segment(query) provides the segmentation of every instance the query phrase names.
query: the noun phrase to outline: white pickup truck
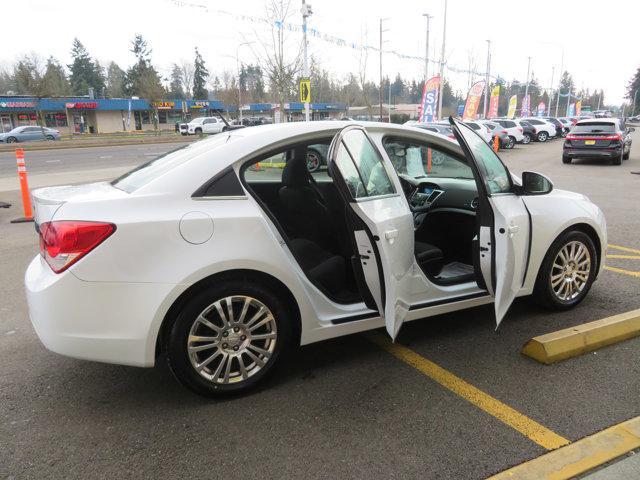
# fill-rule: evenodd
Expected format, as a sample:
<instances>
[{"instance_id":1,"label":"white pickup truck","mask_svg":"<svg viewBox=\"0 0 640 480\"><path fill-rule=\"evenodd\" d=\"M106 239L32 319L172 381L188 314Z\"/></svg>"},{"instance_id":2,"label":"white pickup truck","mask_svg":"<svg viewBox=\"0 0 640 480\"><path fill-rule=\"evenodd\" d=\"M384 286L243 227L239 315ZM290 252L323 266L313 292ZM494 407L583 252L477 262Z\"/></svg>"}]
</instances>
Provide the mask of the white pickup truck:
<instances>
[{"instance_id":1,"label":"white pickup truck","mask_svg":"<svg viewBox=\"0 0 640 480\"><path fill-rule=\"evenodd\" d=\"M185 135L212 134L220 133L225 129L226 125L220 118L214 117L198 117L187 123L180 124L180 134Z\"/></svg>"}]
</instances>

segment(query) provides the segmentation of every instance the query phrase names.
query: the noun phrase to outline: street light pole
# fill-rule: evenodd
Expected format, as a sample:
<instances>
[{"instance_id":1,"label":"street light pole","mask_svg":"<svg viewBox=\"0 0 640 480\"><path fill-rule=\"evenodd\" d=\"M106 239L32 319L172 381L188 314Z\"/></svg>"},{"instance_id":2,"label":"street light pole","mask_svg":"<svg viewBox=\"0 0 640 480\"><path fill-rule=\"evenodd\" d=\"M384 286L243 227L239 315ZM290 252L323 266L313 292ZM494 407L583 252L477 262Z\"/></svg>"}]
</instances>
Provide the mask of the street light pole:
<instances>
[{"instance_id":1,"label":"street light pole","mask_svg":"<svg viewBox=\"0 0 640 480\"><path fill-rule=\"evenodd\" d=\"M561 61L561 65L559 73L559 82L557 94L556 106L555 113L555 117L559 116L558 115L560 96L561 90L560 90L563 73L564 63L564 51L562 51Z\"/></svg>"},{"instance_id":2,"label":"street light pole","mask_svg":"<svg viewBox=\"0 0 640 480\"><path fill-rule=\"evenodd\" d=\"M549 91L548 106L548 114L550 117L551 113L551 109L553 90L553 83L555 71L555 66L552 66L552 73L550 87Z\"/></svg>"},{"instance_id":3,"label":"street light pole","mask_svg":"<svg viewBox=\"0 0 640 480\"><path fill-rule=\"evenodd\" d=\"M307 17L312 14L311 6L305 3L305 0L302 0L302 8L301 10L303 18L303 74L304 78L309 78L308 54L307 51ZM310 121L310 106L309 102L304 102L305 114L305 119L307 122Z\"/></svg>"},{"instance_id":4,"label":"street light pole","mask_svg":"<svg viewBox=\"0 0 640 480\"><path fill-rule=\"evenodd\" d=\"M427 19L426 32L425 55L425 66L424 81L426 85L428 78L428 73L429 53L429 49L430 27L430 19L434 17L426 13L422 15Z\"/></svg>"},{"instance_id":5,"label":"street light pole","mask_svg":"<svg viewBox=\"0 0 640 480\"><path fill-rule=\"evenodd\" d=\"M440 78L440 85L438 99L438 119L442 119L442 104L444 81L444 68L445 58L446 36L446 30L447 12L448 0L444 0L444 8L443 29L442 48L441 53L440 66L440 70L439 74Z\"/></svg>"},{"instance_id":6,"label":"street light pole","mask_svg":"<svg viewBox=\"0 0 640 480\"><path fill-rule=\"evenodd\" d=\"M530 70L531 58L529 55L528 59L527 76L526 80L525 93L525 98L527 98L528 94L530 78ZM530 114L531 105L529 100L529 104L528 106L529 110L528 115Z\"/></svg>"},{"instance_id":7,"label":"street light pole","mask_svg":"<svg viewBox=\"0 0 640 480\"><path fill-rule=\"evenodd\" d=\"M490 63L491 57L490 52L491 40L486 40L487 44L487 64L486 69L485 88L484 97L483 114L483 118L486 119L487 117L488 98L489 92L489 85L490 67Z\"/></svg>"},{"instance_id":8,"label":"street light pole","mask_svg":"<svg viewBox=\"0 0 640 480\"><path fill-rule=\"evenodd\" d=\"M238 45L236 49L236 63L238 75L238 106L239 122L241 126L243 119L242 110L242 103L241 80L241 75L239 57L239 51L240 47L250 45L256 42L243 42Z\"/></svg>"}]
</instances>

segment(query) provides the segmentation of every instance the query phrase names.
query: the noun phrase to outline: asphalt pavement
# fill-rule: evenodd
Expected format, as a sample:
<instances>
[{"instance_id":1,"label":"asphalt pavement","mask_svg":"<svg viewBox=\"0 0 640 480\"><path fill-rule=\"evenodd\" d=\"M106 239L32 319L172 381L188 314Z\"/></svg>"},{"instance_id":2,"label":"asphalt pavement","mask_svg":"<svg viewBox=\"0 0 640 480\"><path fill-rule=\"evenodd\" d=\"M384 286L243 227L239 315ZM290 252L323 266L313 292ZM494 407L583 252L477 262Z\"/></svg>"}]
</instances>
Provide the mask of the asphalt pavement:
<instances>
[{"instance_id":1,"label":"asphalt pavement","mask_svg":"<svg viewBox=\"0 0 640 480\"><path fill-rule=\"evenodd\" d=\"M179 387L163 364L148 370L73 360L48 352L39 342L28 320L22 280L26 265L37 252L37 238L31 224L8 224L10 219L21 215L17 189L0 189L0 200L16 202L11 209L0 209L0 265L3 280L0 301L0 461L0 478L363 478L480 479L547 452L528 437L380 348L363 334L305 346L263 387L247 396L221 401L204 400ZM398 343L568 440L573 441L640 414L640 337L548 367L520 355L521 346L531 337L640 307L640 264L639 259L611 257L607 263L627 273L605 270L583 303L569 312L549 313L523 299L517 301L496 333L491 305L426 319L403 326ZM640 136L636 133L631 158L620 166L603 165L591 160L561 164L561 140L519 147L500 155L516 174L528 169L549 175L556 187L584 193L601 207L607 216L610 244L640 251L640 176L629 173L640 170ZM167 148L144 145L126 157L133 147L113 147L94 152L73 151L68 158L56 150L26 162L39 177L68 182L78 178L102 179L106 172L122 171ZM4 162L16 163L2 155L0 181L11 176Z\"/></svg>"}]
</instances>

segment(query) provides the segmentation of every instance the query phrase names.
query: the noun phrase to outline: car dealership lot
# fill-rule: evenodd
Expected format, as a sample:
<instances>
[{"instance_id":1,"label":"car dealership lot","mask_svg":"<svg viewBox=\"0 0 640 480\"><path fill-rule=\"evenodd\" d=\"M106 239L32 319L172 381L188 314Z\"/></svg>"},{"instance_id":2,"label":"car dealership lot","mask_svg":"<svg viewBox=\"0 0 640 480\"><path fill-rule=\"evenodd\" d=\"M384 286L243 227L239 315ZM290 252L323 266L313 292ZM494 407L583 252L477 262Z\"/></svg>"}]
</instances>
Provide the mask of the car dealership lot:
<instances>
[{"instance_id":1,"label":"car dealership lot","mask_svg":"<svg viewBox=\"0 0 640 480\"><path fill-rule=\"evenodd\" d=\"M254 394L221 402L203 400L178 386L164 367L147 370L77 361L49 353L42 347L28 321L22 283L23 270L38 248L32 225L9 225L7 220L20 216L17 191L1 192L0 200L17 202L11 210L0 210L0 263L3 273L3 294L0 301L0 360L4 366L0 379L0 477L79 477L148 476L294 476L299 477L482 478L546 452L545 442L521 426L510 425L479 408L473 401L442 387L427 374L389 354L367 335L358 335L302 347L269 383ZM549 314L523 300L517 301L496 334L492 309L487 306L406 324L397 342L546 429L546 433L572 441L640 414L639 388L640 338L551 366L543 366L519 355L520 348L530 337L639 307L640 273L640 217L640 176L629 173L640 170L640 148L632 149L631 158L620 167L583 159L566 166L561 163L562 140L522 146L500 155L515 173L531 169L549 175L557 187L585 193L604 210L608 223L610 244L632 250L610 249L608 263L617 270L605 270L583 303L569 312ZM108 149L83 170L83 179L94 174L96 179L152 157L144 155L167 149L147 145L131 162L113 166ZM63 159L58 151L43 159L39 176L56 171L56 164L45 160ZM14 160L2 153L2 181L11 182L3 167ZM63 172L71 179L80 168Z\"/></svg>"}]
</instances>

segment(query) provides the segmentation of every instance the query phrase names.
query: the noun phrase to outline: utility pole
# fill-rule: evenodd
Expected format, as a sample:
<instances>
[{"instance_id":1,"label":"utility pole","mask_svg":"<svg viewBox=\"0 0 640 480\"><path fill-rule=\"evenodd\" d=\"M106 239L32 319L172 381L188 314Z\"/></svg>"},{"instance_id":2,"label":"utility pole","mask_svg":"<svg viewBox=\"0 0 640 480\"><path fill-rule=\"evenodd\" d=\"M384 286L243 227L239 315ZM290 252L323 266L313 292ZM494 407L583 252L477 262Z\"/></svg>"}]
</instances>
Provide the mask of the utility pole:
<instances>
[{"instance_id":1,"label":"utility pole","mask_svg":"<svg viewBox=\"0 0 640 480\"><path fill-rule=\"evenodd\" d=\"M561 65L559 75L559 82L557 94L557 98L556 105L555 114L556 118L558 116L559 104L561 90L560 90L563 73L564 63L564 51L562 51L561 61Z\"/></svg>"},{"instance_id":2,"label":"utility pole","mask_svg":"<svg viewBox=\"0 0 640 480\"><path fill-rule=\"evenodd\" d=\"M551 113L551 109L553 90L553 83L555 70L555 66L552 66L552 73L550 87L549 91L548 106L548 114L550 117Z\"/></svg>"},{"instance_id":3,"label":"utility pole","mask_svg":"<svg viewBox=\"0 0 640 480\"><path fill-rule=\"evenodd\" d=\"M529 55L528 59L527 76L526 80L525 93L525 98L528 94L528 92L530 80L530 70L531 58Z\"/></svg>"},{"instance_id":4,"label":"utility pole","mask_svg":"<svg viewBox=\"0 0 640 480\"><path fill-rule=\"evenodd\" d=\"M483 117L486 121L487 115L488 100L489 90L489 84L490 68L491 54L490 52L491 40L486 40L487 44L487 61L485 81L485 91L484 98L483 113Z\"/></svg>"},{"instance_id":5,"label":"utility pole","mask_svg":"<svg viewBox=\"0 0 640 480\"><path fill-rule=\"evenodd\" d=\"M425 66L424 81L426 85L428 79L428 75L429 53L429 48L430 26L430 19L434 17L426 13L422 15L427 19L426 31L426 35L425 54Z\"/></svg>"},{"instance_id":6,"label":"utility pole","mask_svg":"<svg viewBox=\"0 0 640 480\"><path fill-rule=\"evenodd\" d=\"M236 63L238 75L238 106L239 122L241 126L243 119L242 108L242 103L241 80L241 73L239 57L239 53L240 47L250 45L256 42L244 42L237 45L236 51Z\"/></svg>"},{"instance_id":7,"label":"utility pole","mask_svg":"<svg viewBox=\"0 0 640 480\"><path fill-rule=\"evenodd\" d=\"M438 99L438 119L442 119L442 103L444 84L444 69L445 57L446 35L447 8L448 4L448 0L444 0L444 11L443 30L442 47L440 63L440 70L439 74L440 78L440 85Z\"/></svg>"},{"instance_id":8,"label":"utility pole","mask_svg":"<svg viewBox=\"0 0 640 480\"><path fill-rule=\"evenodd\" d=\"M383 56L383 32L386 32L388 30L383 30L383 22L388 18L380 18L379 23L379 121L382 122L383 120L383 68L382 62Z\"/></svg>"},{"instance_id":9,"label":"utility pole","mask_svg":"<svg viewBox=\"0 0 640 480\"><path fill-rule=\"evenodd\" d=\"M311 5L305 3L305 0L302 0L302 6L301 11L303 19L303 75L305 79L309 79L309 67L308 63L307 42L307 19L312 13ZM304 102L305 114L305 119L307 122L310 121L310 106L309 102Z\"/></svg>"}]
</instances>

